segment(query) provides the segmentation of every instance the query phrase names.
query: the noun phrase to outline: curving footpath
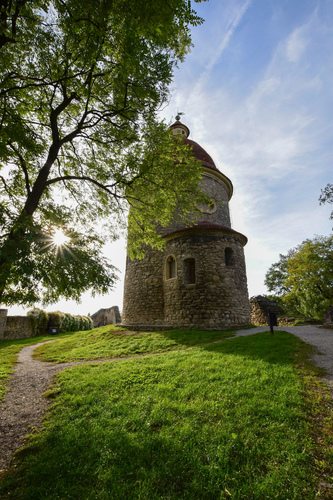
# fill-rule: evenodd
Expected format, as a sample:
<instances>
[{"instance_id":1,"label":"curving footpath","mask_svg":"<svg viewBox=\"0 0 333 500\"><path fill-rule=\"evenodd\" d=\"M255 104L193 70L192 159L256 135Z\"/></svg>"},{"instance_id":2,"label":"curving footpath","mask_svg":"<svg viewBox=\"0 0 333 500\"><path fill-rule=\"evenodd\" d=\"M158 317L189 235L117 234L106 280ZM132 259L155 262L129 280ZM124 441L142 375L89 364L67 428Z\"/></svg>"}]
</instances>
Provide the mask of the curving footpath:
<instances>
[{"instance_id":1,"label":"curving footpath","mask_svg":"<svg viewBox=\"0 0 333 500\"><path fill-rule=\"evenodd\" d=\"M125 359L130 359L141 356L131 356L127 358L119 358L92 360L88 360L76 362L70 362L57 364L49 362L44 362L33 359L31 355L35 348L48 342L52 342L52 340L25 347L20 351L14 370L14 372L8 384L8 389L3 402L0 406L0 473L8 467L13 453L23 446L27 434L39 428L42 422L42 418L48 409L49 403L48 399L42 396L44 392L48 389L55 374L67 368L78 365L89 363L98 363L123 361Z\"/></svg>"},{"instance_id":2,"label":"curving footpath","mask_svg":"<svg viewBox=\"0 0 333 500\"><path fill-rule=\"evenodd\" d=\"M41 396L47 389L54 374L63 369L63 365L56 365L35 360L31 356L34 349L44 343L40 343L25 347L20 351L14 372L8 384L8 391L0 408L0 471L4 469L8 466L12 454L23 445L25 435L30 431L39 427L43 416L46 412L48 405L47 399Z\"/></svg>"},{"instance_id":3,"label":"curving footpath","mask_svg":"<svg viewBox=\"0 0 333 500\"><path fill-rule=\"evenodd\" d=\"M41 396L47 389L56 373L66 368L85 363L93 363L122 361L129 358L119 358L55 364L34 360L31 355L34 349L42 343L22 348L18 356L18 361L8 385L9 389L0 408L0 472L9 466L13 453L23 445L27 433L38 428L41 424L43 416L46 412L49 404L47 399ZM333 392L333 330L326 329L310 326L300 326L296 327L280 327L275 329L289 332L306 342L316 347L321 354L314 354L313 359L317 365L327 370L327 376L324 380L329 384ZM260 332L267 331L267 327L258 327L253 329L237 331L236 337L250 335ZM131 356L130 358L142 357L143 356Z\"/></svg>"}]
</instances>

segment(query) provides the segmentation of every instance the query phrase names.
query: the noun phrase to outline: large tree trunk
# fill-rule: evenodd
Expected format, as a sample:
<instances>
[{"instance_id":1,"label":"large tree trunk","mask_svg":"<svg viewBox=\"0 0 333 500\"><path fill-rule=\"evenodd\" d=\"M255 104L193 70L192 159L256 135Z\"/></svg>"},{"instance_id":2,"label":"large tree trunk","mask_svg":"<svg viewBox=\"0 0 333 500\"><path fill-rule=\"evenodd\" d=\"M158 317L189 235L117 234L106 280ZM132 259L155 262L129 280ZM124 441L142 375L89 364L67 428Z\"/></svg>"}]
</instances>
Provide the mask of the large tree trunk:
<instances>
[{"instance_id":1,"label":"large tree trunk","mask_svg":"<svg viewBox=\"0 0 333 500\"><path fill-rule=\"evenodd\" d=\"M33 215L37 208L45 190L48 177L52 166L57 157L61 145L52 144L48 157L46 162L40 171L38 176L31 191L28 195L23 210L14 223L12 228L0 251L0 304L2 303L2 299L8 280L10 276L13 264L18 258L28 254L30 251L32 240L28 238L28 234L33 225Z\"/></svg>"}]
</instances>

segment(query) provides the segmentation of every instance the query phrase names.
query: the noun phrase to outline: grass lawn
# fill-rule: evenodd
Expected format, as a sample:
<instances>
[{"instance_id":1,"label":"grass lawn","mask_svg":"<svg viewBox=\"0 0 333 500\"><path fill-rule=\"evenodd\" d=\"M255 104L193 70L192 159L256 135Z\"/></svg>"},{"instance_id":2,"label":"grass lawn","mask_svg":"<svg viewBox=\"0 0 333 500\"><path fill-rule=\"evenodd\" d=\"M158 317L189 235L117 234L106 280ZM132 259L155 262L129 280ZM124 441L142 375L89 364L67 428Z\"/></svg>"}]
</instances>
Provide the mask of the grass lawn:
<instances>
[{"instance_id":1,"label":"grass lawn","mask_svg":"<svg viewBox=\"0 0 333 500\"><path fill-rule=\"evenodd\" d=\"M71 335L71 336L53 343L38 347L34 352L34 358L44 361L58 362L77 361L88 359L109 358L126 357L143 354L158 353L174 350L187 349L187 348L220 340L234 335L235 330L221 331L171 330L167 331L147 333L131 332L127 332L119 327L109 325L86 332L79 332Z\"/></svg>"},{"instance_id":2,"label":"grass lawn","mask_svg":"<svg viewBox=\"0 0 333 500\"><path fill-rule=\"evenodd\" d=\"M149 357L101 364L93 363L72 368L60 373L48 395L53 404L41 432L32 436L28 444L17 456L18 466L4 475L0 488L0 497L31 500L48 499L244 499L299 499L332 498L323 490L317 498L319 475L326 474L326 482L332 482L329 460L333 458L332 445L319 449L316 419L321 416L321 437L323 443L323 428L328 429L326 410L328 403L327 393L316 380L310 364L305 361L311 348L286 332L267 333L226 340L216 344L203 345L198 335L198 346L189 347L191 341L185 332L157 333L166 342L164 350L175 348L169 342L174 341L183 349ZM74 334L65 341L59 341L59 360L62 355L71 356L76 349L64 347L74 339ZM151 343L156 352L161 352L161 346ZM134 338L123 336L131 345Z\"/></svg>"}]
</instances>

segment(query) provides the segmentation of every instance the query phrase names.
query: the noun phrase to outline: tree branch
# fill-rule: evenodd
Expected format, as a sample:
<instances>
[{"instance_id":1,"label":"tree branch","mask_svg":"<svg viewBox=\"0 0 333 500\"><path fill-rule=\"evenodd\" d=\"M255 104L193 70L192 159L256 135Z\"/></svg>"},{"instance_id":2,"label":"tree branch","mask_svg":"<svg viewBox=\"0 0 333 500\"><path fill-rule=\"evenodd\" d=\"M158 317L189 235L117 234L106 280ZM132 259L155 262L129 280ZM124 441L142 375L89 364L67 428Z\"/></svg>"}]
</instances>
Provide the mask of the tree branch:
<instances>
[{"instance_id":1,"label":"tree branch","mask_svg":"<svg viewBox=\"0 0 333 500\"><path fill-rule=\"evenodd\" d=\"M51 110L50 116L50 120L51 128L52 132L53 142L61 145L65 142L67 142L68 141L60 140L57 120L58 116L65 110L74 99L79 99L76 93L72 92L70 96L66 97L65 95L63 100L56 108ZM74 134L78 130L77 128L77 130L72 133ZM76 133L74 136L75 137Z\"/></svg>"},{"instance_id":2,"label":"tree branch","mask_svg":"<svg viewBox=\"0 0 333 500\"><path fill-rule=\"evenodd\" d=\"M8 144L18 157L20 162L21 167L23 171L25 179L25 184L27 192L28 196L29 195L31 191L30 186L30 182L26 165L26 163L22 155L21 154L11 142L8 143Z\"/></svg>"},{"instance_id":3,"label":"tree branch","mask_svg":"<svg viewBox=\"0 0 333 500\"><path fill-rule=\"evenodd\" d=\"M115 187L120 182L116 182L112 184L106 185L103 184L98 181L97 180L87 176L81 176L67 175L65 176L61 176L51 179L50 179L46 182L46 186L62 181L71 180L86 181L93 184L107 192L116 198L125 199L125 196L121 196L110 190Z\"/></svg>"},{"instance_id":4,"label":"tree branch","mask_svg":"<svg viewBox=\"0 0 333 500\"><path fill-rule=\"evenodd\" d=\"M39 78L35 78L29 77L21 78L19 74L14 74L14 78L13 78L11 74L7 75L7 79L11 79L18 78L16 79L32 80L32 83L28 83L25 85L18 85L5 89L1 90L0 97L13 91L19 90L23 90L31 88L36 88L52 86L77 78L80 76L83 76L89 73L90 70L83 70L70 76L60 78L56 80L49 81L45 81L45 77ZM106 74L102 72L92 76L96 77L100 77ZM2 85L4 85L6 81L4 78Z\"/></svg>"},{"instance_id":5,"label":"tree branch","mask_svg":"<svg viewBox=\"0 0 333 500\"><path fill-rule=\"evenodd\" d=\"M91 24L96 28L99 30L101 29L100 26L99 26L90 19L88 18L75 18L72 14L67 5L63 0L60 0L61 6L62 4L70 18L74 20L76 22L86 22Z\"/></svg>"}]
</instances>

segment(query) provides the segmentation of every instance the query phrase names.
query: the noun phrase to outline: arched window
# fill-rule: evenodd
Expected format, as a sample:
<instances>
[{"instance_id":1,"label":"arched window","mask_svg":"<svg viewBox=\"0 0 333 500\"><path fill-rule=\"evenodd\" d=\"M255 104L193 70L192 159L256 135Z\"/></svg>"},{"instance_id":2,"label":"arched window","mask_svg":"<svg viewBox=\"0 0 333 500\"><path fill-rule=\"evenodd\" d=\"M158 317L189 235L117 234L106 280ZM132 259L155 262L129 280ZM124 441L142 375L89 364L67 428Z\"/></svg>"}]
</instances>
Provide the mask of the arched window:
<instances>
[{"instance_id":1,"label":"arched window","mask_svg":"<svg viewBox=\"0 0 333 500\"><path fill-rule=\"evenodd\" d=\"M195 259L193 258L188 258L184 260L184 280L185 284L195 284Z\"/></svg>"},{"instance_id":2,"label":"arched window","mask_svg":"<svg viewBox=\"0 0 333 500\"><path fill-rule=\"evenodd\" d=\"M234 264L233 251L231 248L227 247L225 250L225 265L228 266L232 266Z\"/></svg>"},{"instance_id":3,"label":"arched window","mask_svg":"<svg viewBox=\"0 0 333 500\"><path fill-rule=\"evenodd\" d=\"M173 256L169 256L167 259L166 264L166 279L176 278L176 261L174 257Z\"/></svg>"}]
</instances>

